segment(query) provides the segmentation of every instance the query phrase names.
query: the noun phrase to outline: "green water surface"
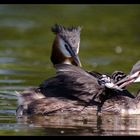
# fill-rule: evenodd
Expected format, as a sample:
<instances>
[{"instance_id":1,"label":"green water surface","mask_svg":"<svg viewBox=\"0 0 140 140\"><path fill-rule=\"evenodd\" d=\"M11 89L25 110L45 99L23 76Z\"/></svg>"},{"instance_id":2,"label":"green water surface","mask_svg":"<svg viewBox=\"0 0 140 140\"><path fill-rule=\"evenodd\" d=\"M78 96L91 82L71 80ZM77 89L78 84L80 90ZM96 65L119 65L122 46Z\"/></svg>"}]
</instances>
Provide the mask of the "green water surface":
<instances>
[{"instance_id":1,"label":"green water surface","mask_svg":"<svg viewBox=\"0 0 140 140\"><path fill-rule=\"evenodd\" d=\"M130 4L109 4L89 5L85 4L79 5L69 4L52 4L54 5L46 4L19 4L13 5L4 4L0 6L0 135L118 135L120 134L125 135L129 134L134 135L140 135L140 128L138 127L140 123L139 116L127 118L115 118L114 116L108 120L102 123L98 123L96 116L92 116L88 119L86 124L84 123L83 118L74 119L71 123L67 122L67 117L56 118L52 121L53 125L48 122L45 126L40 123L35 123L39 121L33 122L27 119L18 122L16 119L15 112L17 105L17 99L15 91L21 91L30 86L37 86L44 80L52 76L55 72L50 60L50 53L54 35L51 31L51 27L56 23L66 26L82 26L80 49L79 55L84 69L89 70L94 70L100 72L111 74L114 70L121 70L128 74L131 69L133 64L137 62L140 58L140 4ZM140 87L140 84L135 84L129 87L130 91L135 94ZM62 121L55 125L56 119ZM47 122L47 118L43 123ZM120 127L120 122L123 122ZM105 122L111 122L109 124Z\"/></svg>"}]
</instances>

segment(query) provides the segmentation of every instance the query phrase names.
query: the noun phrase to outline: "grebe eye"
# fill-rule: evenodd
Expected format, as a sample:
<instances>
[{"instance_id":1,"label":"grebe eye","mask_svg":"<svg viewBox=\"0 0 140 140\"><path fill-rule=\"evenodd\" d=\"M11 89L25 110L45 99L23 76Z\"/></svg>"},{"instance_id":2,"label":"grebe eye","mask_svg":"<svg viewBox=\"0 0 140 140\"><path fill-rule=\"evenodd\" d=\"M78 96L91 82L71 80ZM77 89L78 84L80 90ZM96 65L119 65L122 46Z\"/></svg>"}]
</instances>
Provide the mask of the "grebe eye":
<instances>
[{"instance_id":1,"label":"grebe eye","mask_svg":"<svg viewBox=\"0 0 140 140\"><path fill-rule=\"evenodd\" d=\"M68 44L65 43L64 45L67 51L70 52L71 52L70 48L69 48Z\"/></svg>"},{"instance_id":2,"label":"grebe eye","mask_svg":"<svg viewBox=\"0 0 140 140\"><path fill-rule=\"evenodd\" d=\"M63 45L65 46L68 51L68 45L67 44Z\"/></svg>"}]
</instances>

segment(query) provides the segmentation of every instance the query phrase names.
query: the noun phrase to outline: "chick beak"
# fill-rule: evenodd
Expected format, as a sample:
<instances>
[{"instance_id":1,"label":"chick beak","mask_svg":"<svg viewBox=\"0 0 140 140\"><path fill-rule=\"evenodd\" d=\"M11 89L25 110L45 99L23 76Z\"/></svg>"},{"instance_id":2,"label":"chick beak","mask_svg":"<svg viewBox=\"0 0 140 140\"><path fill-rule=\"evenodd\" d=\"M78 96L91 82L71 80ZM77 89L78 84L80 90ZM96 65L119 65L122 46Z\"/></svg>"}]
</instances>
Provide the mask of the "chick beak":
<instances>
[{"instance_id":1,"label":"chick beak","mask_svg":"<svg viewBox=\"0 0 140 140\"><path fill-rule=\"evenodd\" d=\"M122 88L129 85L130 84L135 82L140 75L140 73L137 72L133 74L126 77L115 84L115 85L119 85L120 88Z\"/></svg>"}]
</instances>

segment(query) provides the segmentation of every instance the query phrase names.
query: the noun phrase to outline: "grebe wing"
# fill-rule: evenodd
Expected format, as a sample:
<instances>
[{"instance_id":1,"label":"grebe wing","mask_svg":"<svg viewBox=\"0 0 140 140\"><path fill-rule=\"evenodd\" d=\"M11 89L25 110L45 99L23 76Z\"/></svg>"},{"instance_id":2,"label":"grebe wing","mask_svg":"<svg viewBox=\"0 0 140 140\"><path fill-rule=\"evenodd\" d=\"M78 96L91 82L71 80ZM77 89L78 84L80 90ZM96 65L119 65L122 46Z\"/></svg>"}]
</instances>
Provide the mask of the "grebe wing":
<instances>
[{"instance_id":1,"label":"grebe wing","mask_svg":"<svg viewBox=\"0 0 140 140\"><path fill-rule=\"evenodd\" d=\"M127 110L128 112L130 108L131 111L131 109L133 110L134 108L134 111L137 107L137 101L136 97L135 99L130 98L126 96L114 96L114 97L109 99L105 101L102 107L102 111L112 112L117 113L126 113L124 112L128 113Z\"/></svg>"},{"instance_id":2,"label":"grebe wing","mask_svg":"<svg viewBox=\"0 0 140 140\"><path fill-rule=\"evenodd\" d=\"M79 67L78 67L71 65L64 64L62 65L57 65L57 68L56 66L57 71L56 76L50 78L42 83L39 88L44 95L47 96L60 96L68 98L78 99L83 101L88 102L95 96L99 93L102 92L103 88L98 83L97 79L89 74L85 71Z\"/></svg>"},{"instance_id":3,"label":"grebe wing","mask_svg":"<svg viewBox=\"0 0 140 140\"><path fill-rule=\"evenodd\" d=\"M28 107L27 113L32 114L39 114L46 115L52 113L54 113L60 110L67 109L68 109L74 106L78 106L74 104L76 104L76 101L67 101L67 99L62 98L48 97L49 98L45 98L37 100L36 100L30 103L30 105Z\"/></svg>"}]
</instances>

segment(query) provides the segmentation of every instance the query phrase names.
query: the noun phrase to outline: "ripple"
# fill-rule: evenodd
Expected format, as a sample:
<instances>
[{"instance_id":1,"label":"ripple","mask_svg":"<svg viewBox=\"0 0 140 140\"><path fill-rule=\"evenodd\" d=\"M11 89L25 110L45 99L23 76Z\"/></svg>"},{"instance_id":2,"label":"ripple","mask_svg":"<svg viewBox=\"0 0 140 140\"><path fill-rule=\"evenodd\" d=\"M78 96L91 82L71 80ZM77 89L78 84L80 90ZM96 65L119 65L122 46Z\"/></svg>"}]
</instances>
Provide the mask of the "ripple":
<instances>
[{"instance_id":1,"label":"ripple","mask_svg":"<svg viewBox=\"0 0 140 140\"><path fill-rule=\"evenodd\" d=\"M23 19L19 19L7 18L3 18L5 19L1 19L0 26L3 27L14 27L21 31L27 30L34 27L35 26L35 22L31 20Z\"/></svg>"},{"instance_id":2,"label":"ripple","mask_svg":"<svg viewBox=\"0 0 140 140\"><path fill-rule=\"evenodd\" d=\"M6 93L3 92L1 93L0 94L0 100L7 99L11 99L9 100L13 99L11 100L15 99L13 100L17 99L16 93L13 92L9 93L4 92Z\"/></svg>"},{"instance_id":3,"label":"ripple","mask_svg":"<svg viewBox=\"0 0 140 140\"><path fill-rule=\"evenodd\" d=\"M0 69L0 74L3 75L8 75L17 74L19 73L15 70L2 69Z\"/></svg>"},{"instance_id":4,"label":"ripple","mask_svg":"<svg viewBox=\"0 0 140 140\"><path fill-rule=\"evenodd\" d=\"M16 58L10 57L0 57L0 64L5 63L12 63L16 61Z\"/></svg>"},{"instance_id":5,"label":"ripple","mask_svg":"<svg viewBox=\"0 0 140 140\"><path fill-rule=\"evenodd\" d=\"M1 5L0 8L0 14L3 15L4 14L8 14L9 12L9 15L12 11L9 7L8 5Z\"/></svg>"},{"instance_id":6,"label":"ripple","mask_svg":"<svg viewBox=\"0 0 140 140\"><path fill-rule=\"evenodd\" d=\"M3 14L10 15L15 14L19 14L16 10L16 8L13 8L9 5L0 5L0 15L5 15Z\"/></svg>"},{"instance_id":7,"label":"ripple","mask_svg":"<svg viewBox=\"0 0 140 140\"><path fill-rule=\"evenodd\" d=\"M0 83L21 83L25 82L25 80L0 80Z\"/></svg>"},{"instance_id":8,"label":"ripple","mask_svg":"<svg viewBox=\"0 0 140 140\"><path fill-rule=\"evenodd\" d=\"M95 58L88 59L88 61L89 63L94 65L95 67L99 65L107 65L111 63L113 61L109 58L107 57L93 57Z\"/></svg>"},{"instance_id":9,"label":"ripple","mask_svg":"<svg viewBox=\"0 0 140 140\"><path fill-rule=\"evenodd\" d=\"M3 114L14 114L15 116L16 110L0 110L0 114L2 115Z\"/></svg>"},{"instance_id":10,"label":"ripple","mask_svg":"<svg viewBox=\"0 0 140 140\"><path fill-rule=\"evenodd\" d=\"M10 85L12 86L8 85L10 86L1 86L0 90L1 88L1 91L6 91L4 92L9 91L7 92L14 91L22 91L28 88L26 87L28 86L15 85ZM35 86L30 86L33 87Z\"/></svg>"},{"instance_id":11,"label":"ripple","mask_svg":"<svg viewBox=\"0 0 140 140\"><path fill-rule=\"evenodd\" d=\"M9 47L23 47L28 46L26 45L30 42L27 40L17 40L13 39L15 40L2 40L0 43L0 44L4 46L8 46L8 50L4 49L6 50L4 51L10 53L8 52L13 50L9 50Z\"/></svg>"},{"instance_id":12,"label":"ripple","mask_svg":"<svg viewBox=\"0 0 140 140\"><path fill-rule=\"evenodd\" d=\"M22 70L18 70L4 69L0 69L0 74L3 75L15 75L13 74L20 75L24 75L22 74L26 75L30 74L30 75L34 72L30 71Z\"/></svg>"}]
</instances>

